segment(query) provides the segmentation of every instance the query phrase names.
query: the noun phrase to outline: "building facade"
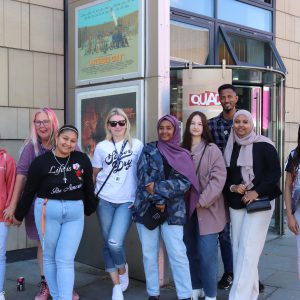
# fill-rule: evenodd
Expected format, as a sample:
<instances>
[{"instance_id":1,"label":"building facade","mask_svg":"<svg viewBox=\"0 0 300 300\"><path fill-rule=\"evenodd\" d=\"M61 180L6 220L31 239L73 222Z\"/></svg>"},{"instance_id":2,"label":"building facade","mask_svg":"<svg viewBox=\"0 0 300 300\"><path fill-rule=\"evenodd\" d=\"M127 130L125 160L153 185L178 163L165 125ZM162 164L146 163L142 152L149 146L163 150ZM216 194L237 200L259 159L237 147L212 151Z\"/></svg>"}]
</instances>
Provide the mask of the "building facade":
<instances>
[{"instance_id":1,"label":"building facade","mask_svg":"<svg viewBox=\"0 0 300 300\"><path fill-rule=\"evenodd\" d=\"M186 113L193 109L202 109L209 115L219 112L218 104L207 107L200 100L191 108L184 99L187 86L196 86L194 93L198 98L210 96L205 91L214 92L218 82L215 78L220 77L220 82L231 80L238 87L242 106L256 112L257 125L261 132L273 138L281 150L281 161L295 145L300 114L300 2L292 0L208 0L203 1L113 0L114 10L108 10L101 1L79 0L0 0L0 145L5 147L17 159L20 146L28 134L33 111L40 107L49 106L55 109L61 122L68 121L80 127L81 135L80 143L84 150L90 154L97 139L102 139L100 134L95 138L90 133L99 130L102 116L100 112L107 111L111 104L125 108L134 124L134 134L146 142L156 137L155 123L159 116L170 111L184 122ZM9 241L9 249L17 249L31 246L23 229L12 229ZM97 232L95 217L87 221L86 232L80 254L84 261L87 247ZM94 5L103 9L103 17L111 17L107 22L89 23L92 18L99 20L92 13ZM282 206L278 206L277 222L281 222ZM134 247L134 231L127 247ZM197 83L187 80L197 76ZM123 16L118 15L123 4ZM212 72L212 78L207 77L208 72ZM202 96L201 84L204 88Z\"/></svg>"},{"instance_id":2,"label":"building facade","mask_svg":"<svg viewBox=\"0 0 300 300\"><path fill-rule=\"evenodd\" d=\"M8 150L17 161L19 154L19 150L24 140L28 137L32 114L38 108L48 106L55 110L61 123L64 121L64 38L64 13L62 0L24 0L20 1L0 0L0 140L0 145ZM10 232L8 243L8 250L30 247L34 245L26 236L24 226L19 229L13 227Z\"/></svg>"},{"instance_id":3,"label":"building facade","mask_svg":"<svg viewBox=\"0 0 300 300\"><path fill-rule=\"evenodd\" d=\"M276 0L275 23L275 42L278 50L287 69L287 73L285 87L285 136L284 134L285 142L285 157L289 152L290 150L294 148L297 140L297 135L300 117L300 52L300 4L298 1L286 0Z\"/></svg>"}]
</instances>

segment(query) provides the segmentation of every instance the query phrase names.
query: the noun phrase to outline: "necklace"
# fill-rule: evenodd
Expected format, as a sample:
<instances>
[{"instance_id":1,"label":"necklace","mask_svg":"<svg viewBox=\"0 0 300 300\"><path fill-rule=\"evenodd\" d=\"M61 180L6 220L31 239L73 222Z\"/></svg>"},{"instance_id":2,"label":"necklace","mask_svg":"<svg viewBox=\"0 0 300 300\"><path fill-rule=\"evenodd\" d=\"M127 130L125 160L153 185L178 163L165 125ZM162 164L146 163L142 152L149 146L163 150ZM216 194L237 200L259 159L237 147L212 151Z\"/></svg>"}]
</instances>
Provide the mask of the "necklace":
<instances>
[{"instance_id":1,"label":"necklace","mask_svg":"<svg viewBox=\"0 0 300 300\"><path fill-rule=\"evenodd\" d=\"M67 166L69 162L70 156L70 154L69 154L66 164L61 164L58 160L55 155L54 150L52 150L53 155L55 160L59 165L60 167L63 171L64 175L63 180L65 184L67 182L66 171Z\"/></svg>"}]
</instances>

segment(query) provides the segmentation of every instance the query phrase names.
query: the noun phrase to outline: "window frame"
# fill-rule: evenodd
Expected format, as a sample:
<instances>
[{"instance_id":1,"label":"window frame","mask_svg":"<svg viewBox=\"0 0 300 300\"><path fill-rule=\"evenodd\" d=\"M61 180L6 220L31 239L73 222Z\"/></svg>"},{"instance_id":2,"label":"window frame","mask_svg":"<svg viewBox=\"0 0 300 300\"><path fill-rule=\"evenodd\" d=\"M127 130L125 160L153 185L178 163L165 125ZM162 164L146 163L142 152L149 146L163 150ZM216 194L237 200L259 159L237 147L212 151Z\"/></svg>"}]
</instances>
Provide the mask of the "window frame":
<instances>
[{"instance_id":1,"label":"window frame","mask_svg":"<svg viewBox=\"0 0 300 300\"><path fill-rule=\"evenodd\" d=\"M200 18L199 15L188 14L181 10L172 8L172 10L170 10L170 22L172 21L179 22L185 24L208 29L209 37L209 55L208 64L213 66L214 62L214 55L215 51L214 46L214 23L213 19L208 17L204 18ZM172 60L171 63L172 66L172 61L177 67L181 65L186 65L186 63Z\"/></svg>"},{"instance_id":2,"label":"window frame","mask_svg":"<svg viewBox=\"0 0 300 300\"><path fill-rule=\"evenodd\" d=\"M181 9L170 5L170 12L174 12L180 14L178 15L189 16L189 17L194 16L195 18L199 18L200 17L202 19L214 20L215 18L216 9L215 8L218 0L213 0L214 6L213 12L213 16L212 17L205 15L200 14L195 12L190 11Z\"/></svg>"},{"instance_id":3,"label":"window frame","mask_svg":"<svg viewBox=\"0 0 300 300\"><path fill-rule=\"evenodd\" d=\"M271 10L273 11L275 7L275 0L271 0L271 3L270 4L263 2L259 0L237 0L237 1L252 5L258 7L266 9Z\"/></svg>"},{"instance_id":4,"label":"window frame","mask_svg":"<svg viewBox=\"0 0 300 300\"><path fill-rule=\"evenodd\" d=\"M232 25L230 26L236 27L238 26L239 28L247 30L251 32L256 32L261 33L267 35L275 35L275 24L276 26L275 19L276 15L274 9L268 9L264 6L262 7L258 5L249 2L249 0L235 0L235 1L251 5L252 6L262 8L268 10L270 10L272 15L272 20L271 24L272 28L272 31L267 31L252 27L251 27L244 25L220 19L217 18L218 12L218 1L223 1L221 0L216 0L215 11L214 15L215 17L214 19L216 23L225 24Z\"/></svg>"},{"instance_id":5,"label":"window frame","mask_svg":"<svg viewBox=\"0 0 300 300\"><path fill-rule=\"evenodd\" d=\"M191 25L204 27L209 29L209 48L210 54L208 63L212 65L219 65L219 37L220 27L223 32L227 30L252 38L268 41L274 56L279 66L279 70L286 73L286 69L282 60L274 43L275 37L275 28L276 16L275 12L276 0L272 0L272 5L262 3L258 0L237 0L237 1L246 3L272 11L272 32L268 32L237 24L215 18L218 8L218 2L223 0L214 0L214 17L211 17L172 7L170 7L170 20L180 22ZM251 64L241 63L238 59L232 48L230 41L227 35L221 33L230 55L237 65L245 65L254 66ZM186 66L186 63L176 61L171 61L171 68L172 66L172 62L174 67Z\"/></svg>"},{"instance_id":6,"label":"window frame","mask_svg":"<svg viewBox=\"0 0 300 300\"><path fill-rule=\"evenodd\" d=\"M224 40L228 50L234 61L236 65L254 66L261 67L263 66L261 66L252 64L245 62L240 61L237 56L232 45L231 44L230 39L227 33L231 33L239 35L243 37L261 41L266 42L268 43L281 72L282 72L286 73L286 69L278 51L273 41L273 37L270 35L260 35L253 32L246 32L237 27L233 28L231 28L225 25L219 25L218 28L217 34L220 32ZM217 43L216 48L217 52L215 56L218 57L219 52L219 40L217 37ZM276 70L277 68L272 67Z\"/></svg>"}]
</instances>

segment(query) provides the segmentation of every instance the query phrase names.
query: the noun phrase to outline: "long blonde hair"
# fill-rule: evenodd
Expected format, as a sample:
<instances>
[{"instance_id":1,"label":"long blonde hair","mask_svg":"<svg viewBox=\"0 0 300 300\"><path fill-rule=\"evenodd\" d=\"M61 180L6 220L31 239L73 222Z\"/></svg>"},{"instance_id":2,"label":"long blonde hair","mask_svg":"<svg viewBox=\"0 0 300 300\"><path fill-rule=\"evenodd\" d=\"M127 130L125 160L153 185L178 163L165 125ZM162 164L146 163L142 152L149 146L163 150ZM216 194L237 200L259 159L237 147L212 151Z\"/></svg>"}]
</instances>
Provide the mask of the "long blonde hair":
<instances>
[{"instance_id":1,"label":"long blonde hair","mask_svg":"<svg viewBox=\"0 0 300 300\"><path fill-rule=\"evenodd\" d=\"M108 112L105 122L106 139L112 142L112 135L108 128L108 123L111 117L115 115L123 116L126 121L126 130L124 136L124 140L125 138L128 142L130 149L132 146L132 138L130 134L130 129L131 127L130 122L126 114L123 109L119 108L115 107L117 108L112 108L109 113Z\"/></svg>"}]
</instances>

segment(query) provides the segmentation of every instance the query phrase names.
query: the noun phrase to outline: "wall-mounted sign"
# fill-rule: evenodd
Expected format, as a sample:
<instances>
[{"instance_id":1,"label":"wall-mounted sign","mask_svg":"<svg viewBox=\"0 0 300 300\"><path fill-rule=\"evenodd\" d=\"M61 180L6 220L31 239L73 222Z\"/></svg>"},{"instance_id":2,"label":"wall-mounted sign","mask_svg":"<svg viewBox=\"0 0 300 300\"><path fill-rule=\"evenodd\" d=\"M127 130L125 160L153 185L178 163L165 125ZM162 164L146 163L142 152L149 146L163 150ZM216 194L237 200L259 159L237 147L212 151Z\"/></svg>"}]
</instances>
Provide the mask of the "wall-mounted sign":
<instances>
[{"instance_id":1,"label":"wall-mounted sign","mask_svg":"<svg viewBox=\"0 0 300 300\"><path fill-rule=\"evenodd\" d=\"M75 47L76 51L76 84L81 85L102 82L107 82L127 78L141 77L143 73L143 53L144 49L143 45L144 33L144 17L143 0L100 0L76 8L76 28L75 32L76 36L76 43Z\"/></svg>"},{"instance_id":2,"label":"wall-mounted sign","mask_svg":"<svg viewBox=\"0 0 300 300\"><path fill-rule=\"evenodd\" d=\"M78 143L83 152L87 153L92 158L97 143L105 139L105 121L107 114L112 108L117 107L122 108L128 116L131 126L131 135L140 139L143 139L142 132L142 104L143 102L142 81L134 81L129 84L120 84L103 85L97 88L89 89L81 89L76 92L75 121L76 125L79 130L79 141Z\"/></svg>"},{"instance_id":3,"label":"wall-mounted sign","mask_svg":"<svg viewBox=\"0 0 300 300\"><path fill-rule=\"evenodd\" d=\"M219 94L215 92L205 91L205 92L198 94L190 94L189 97L189 105L192 106L217 106L221 105L219 98Z\"/></svg>"}]
</instances>

